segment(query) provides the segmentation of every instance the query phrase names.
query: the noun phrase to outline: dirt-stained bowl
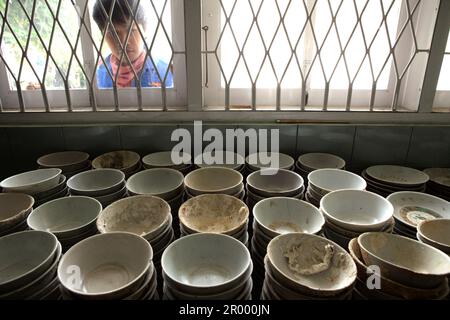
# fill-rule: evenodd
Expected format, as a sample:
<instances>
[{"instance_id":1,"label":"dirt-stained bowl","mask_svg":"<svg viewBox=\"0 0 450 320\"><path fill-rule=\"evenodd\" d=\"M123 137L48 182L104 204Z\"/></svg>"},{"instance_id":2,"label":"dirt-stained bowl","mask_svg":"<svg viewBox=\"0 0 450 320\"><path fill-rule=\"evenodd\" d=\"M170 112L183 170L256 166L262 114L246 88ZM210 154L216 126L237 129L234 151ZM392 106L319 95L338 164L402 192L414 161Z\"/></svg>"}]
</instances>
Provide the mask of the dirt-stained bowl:
<instances>
[{"instance_id":1,"label":"dirt-stained bowl","mask_svg":"<svg viewBox=\"0 0 450 320\"><path fill-rule=\"evenodd\" d=\"M2 193L0 196L0 232L7 230L19 224L25 220L30 213L33 207L34 203L34 199L30 196L25 194L13 193Z\"/></svg>"},{"instance_id":2,"label":"dirt-stained bowl","mask_svg":"<svg viewBox=\"0 0 450 320\"><path fill-rule=\"evenodd\" d=\"M418 226L418 236L419 240L436 248L450 255L450 219L437 219L421 222Z\"/></svg>"},{"instance_id":3,"label":"dirt-stained bowl","mask_svg":"<svg viewBox=\"0 0 450 320\"><path fill-rule=\"evenodd\" d=\"M184 180L186 188L191 195L195 196L203 194L227 194L232 195L237 193L241 190L243 179L242 174L232 169L219 167L210 167L206 168L201 168L193 171L186 175L185 180Z\"/></svg>"},{"instance_id":4,"label":"dirt-stained bowl","mask_svg":"<svg viewBox=\"0 0 450 320\"><path fill-rule=\"evenodd\" d=\"M100 169L104 168L117 169L122 171L125 173L129 173L133 171L137 168L140 162L140 155L135 152L131 151L122 150L118 151L109 152L99 156L92 161L92 167L95 169Z\"/></svg>"},{"instance_id":5,"label":"dirt-stained bowl","mask_svg":"<svg viewBox=\"0 0 450 320\"><path fill-rule=\"evenodd\" d=\"M186 153L179 154L175 152L169 151L165 151L159 152L149 154L145 156L142 160L144 167L149 168L171 168L179 170L187 166L191 165L191 155Z\"/></svg>"}]
</instances>

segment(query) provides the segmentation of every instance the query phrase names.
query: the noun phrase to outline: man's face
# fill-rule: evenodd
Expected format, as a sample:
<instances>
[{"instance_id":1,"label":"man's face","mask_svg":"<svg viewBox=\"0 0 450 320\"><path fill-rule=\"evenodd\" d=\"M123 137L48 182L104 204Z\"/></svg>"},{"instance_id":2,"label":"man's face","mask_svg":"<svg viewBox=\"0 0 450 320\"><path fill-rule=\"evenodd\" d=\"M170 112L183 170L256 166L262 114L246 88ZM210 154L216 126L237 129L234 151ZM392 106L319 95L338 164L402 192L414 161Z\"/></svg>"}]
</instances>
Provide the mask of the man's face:
<instances>
[{"instance_id":1,"label":"man's face","mask_svg":"<svg viewBox=\"0 0 450 320\"><path fill-rule=\"evenodd\" d=\"M119 59L121 58L122 52L122 46L132 63L134 61L139 57L142 52L144 46L144 42L141 36L137 25L133 22L128 40L125 48L126 37L127 39L129 24L116 24L113 26L109 26L109 29L106 34L105 39L112 52L113 55ZM123 60L123 64L129 64L124 54ZM117 38L114 33L114 29L117 34ZM139 27L143 30L142 26Z\"/></svg>"}]
</instances>

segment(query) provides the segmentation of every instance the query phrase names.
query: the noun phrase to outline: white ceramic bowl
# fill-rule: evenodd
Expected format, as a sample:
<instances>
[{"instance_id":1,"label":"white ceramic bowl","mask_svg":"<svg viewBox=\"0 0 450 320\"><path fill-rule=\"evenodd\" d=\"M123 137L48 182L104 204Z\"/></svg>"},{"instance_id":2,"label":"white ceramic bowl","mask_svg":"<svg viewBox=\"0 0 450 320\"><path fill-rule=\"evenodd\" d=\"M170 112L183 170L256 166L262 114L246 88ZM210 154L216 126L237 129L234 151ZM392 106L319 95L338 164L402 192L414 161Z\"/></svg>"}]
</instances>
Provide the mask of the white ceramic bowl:
<instances>
[{"instance_id":1,"label":"white ceramic bowl","mask_svg":"<svg viewBox=\"0 0 450 320\"><path fill-rule=\"evenodd\" d=\"M257 202L271 197L264 196L261 196L252 192L247 188L246 191L247 196ZM292 198L301 199L303 195L304 188L302 188L298 194L292 195L288 197ZM274 196L272 197L277 197L275 196Z\"/></svg>"},{"instance_id":2,"label":"white ceramic bowl","mask_svg":"<svg viewBox=\"0 0 450 320\"><path fill-rule=\"evenodd\" d=\"M207 168L201 168L193 171L186 176L184 181L186 188L191 195L195 196L208 193L223 194L227 194L232 195L238 193L242 187L243 178L241 173L228 168L214 167Z\"/></svg>"},{"instance_id":3,"label":"white ceramic bowl","mask_svg":"<svg viewBox=\"0 0 450 320\"><path fill-rule=\"evenodd\" d=\"M323 196L330 192L343 189L364 190L367 186L366 181L361 177L353 173L346 171L338 169L320 169L312 172L308 175L309 186L314 188L314 190Z\"/></svg>"},{"instance_id":4,"label":"white ceramic bowl","mask_svg":"<svg viewBox=\"0 0 450 320\"><path fill-rule=\"evenodd\" d=\"M204 233L186 236L177 240L167 247L162 256L161 262L163 273L165 280L170 286L175 287L180 291L188 293L198 294L211 294L223 292L246 280L250 276L248 272L251 268L252 264L250 254L247 248L239 241L227 235Z\"/></svg>"},{"instance_id":5,"label":"white ceramic bowl","mask_svg":"<svg viewBox=\"0 0 450 320\"><path fill-rule=\"evenodd\" d=\"M158 152L147 155L141 160L146 168L160 168L164 167L169 168L180 169L190 165L191 163L191 154L183 153L180 157L178 153L172 153L172 151L165 151L163 152ZM180 162L174 162L174 160L178 161ZM174 157L174 159L171 158Z\"/></svg>"},{"instance_id":6,"label":"white ceramic bowl","mask_svg":"<svg viewBox=\"0 0 450 320\"><path fill-rule=\"evenodd\" d=\"M36 278L50 266L56 254L58 246L58 240L53 234L41 231L24 231L5 236L0 238L0 293L8 292L21 287Z\"/></svg>"},{"instance_id":7,"label":"white ceramic bowl","mask_svg":"<svg viewBox=\"0 0 450 320\"><path fill-rule=\"evenodd\" d=\"M419 224L417 229L418 231L418 236L419 240L436 248L450 255L450 219L436 219L434 220L424 221Z\"/></svg>"},{"instance_id":8,"label":"white ceramic bowl","mask_svg":"<svg viewBox=\"0 0 450 320\"><path fill-rule=\"evenodd\" d=\"M117 232L93 236L80 242L67 251L60 261L58 268L58 277L62 286L77 298L86 299L119 299L127 296L140 286L150 267L153 254L150 244L144 238L129 233ZM73 278L79 275L79 279Z\"/></svg>"},{"instance_id":9,"label":"white ceramic bowl","mask_svg":"<svg viewBox=\"0 0 450 320\"><path fill-rule=\"evenodd\" d=\"M367 168L365 172L371 178L383 183L401 186L417 186L422 185L428 182L429 177L426 173L412 168L400 166L388 165L378 165Z\"/></svg>"},{"instance_id":10,"label":"white ceramic bowl","mask_svg":"<svg viewBox=\"0 0 450 320\"><path fill-rule=\"evenodd\" d=\"M324 153L310 153L302 155L298 158L298 162L300 167L307 171L311 171L328 168L343 169L346 164L345 160L335 155Z\"/></svg>"},{"instance_id":11,"label":"white ceramic bowl","mask_svg":"<svg viewBox=\"0 0 450 320\"><path fill-rule=\"evenodd\" d=\"M427 220L431 220L441 218L450 219L450 203L443 199L427 194L416 192L406 192L396 192L387 197L387 200L391 202L394 208L394 215L395 219L415 230L418 223Z\"/></svg>"},{"instance_id":12,"label":"white ceramic bowl","mask_svg":"<svg viewBox=\"0 0 450 320\"><path fill-rule=\"evenodd\" d=\"M130 177L127 182L126 187L131 194L138 195L142 195L146 194L160 197L165 200L168 200L172 199L181 193L184 187L184 178L183 174L176 170L168 168L155 168L142 171Z\"/></svg>"},{"instance_id":13,"label":"white ceramic bowl","mask_svg":"<svg viewBox=\"0 0 450 320\"><path fill-rule=\"evenodd\" d=\"M240 200L230 195L214 194L205 194L191 199L182 204L179 210L179 218L181 223L190 230L201 233L222 233L231 235L240 229L248 221L249 215L249 210L246 204Z\"/></svg>"},{"instance_id":14,"label":"white ceramic bowl","mask_svg":"<svg viewBox=\"0 0 450 320\"><path fill-rule=\"evenodd\" d=\"M65 151L63 152L58 152L45 155L41 157L37 160L38 165L44 168L58 168L65 172L70 172L75 171L81 169L85 167L89 158L89 154L84 152L76 151Z\"/></svg>"},{"instance_id":15,"label":"white ceramic bowl","mask_svg":"<svg viewBox=\"0 0 450 320\"><path fill-rule=\"evenodd\" d=\"M45 203L34 210L28 217L27 221L28 225L31 229L51 232L57 236L68 237L72 237L81 234L93 226L98 216L102 210L102 206L99 201L92 198L80 196L74 196L55 200Z\"/></svg>"},{"instance_id":16,"label":"white ceramic bowl","mask_svg":"<svg viewBox=\"0 0 450 320\"><path fill-rule=\"evenodd\" d=\"M99 196L93 197L101 203L103 207L105 207L111 204L116 201L121 199L127 196L127 192L126 185L123 185L123 187L117 191L113 192L113 193L101 196Z\"/></svg>"},{"instance_id":17,"label":"white ceramic bowl","mask_svg":"<svg viewBox=\"0 0 450 320\"><path fill-rule=\"evenodd\" d=\"M80 173L74 176L67 181L67 185L70 189L70 192L75 195L100 196L110 194L121 189L125 183L125 175L122 171L115 169L94 169L96 170L91 170Z\"/></svg>"},{"instance_id":18,"label":"white ceramic bowl","mask_svg":"<svg viewBox=\"0 0 450 320\"><path fill-rule=\"evenodd\" d=\"M302 233L291 233L278 236L271 241L267 249L267 256L272 270L278 281L291 288L309 295L316 296L333 296L346 291L352 287L356 279L356 266L350 255L342 248L333 242L319 236Z\"/></svg>"},{"instance_id":19,"label":"white ceramic bowl","mask_svg":"<svg viewBox=\"0 0 450 320\"><path fill-rule=\"evenodd\" d=\"M325 217L335 224L347 230L362 232L376 230L380 230L393 216L394 209L391 203L384 198L374 193L361 190L339 190L330 193L323 197L320 202L320 210L324 213Z\"/></svg>"},{"instance_id":20,"label":"white ceramic bowl","mask_svg":"<svg viewBox=\"0 0 450 320\"><path fill-rule=\"evenodd\" d=\"M30 196L25 194L13 193L0 193L0 232L11 228L19 224L25 220L32 209L34 204L34 199Z\"/></svg>"},{"instance_id":21,"label":"white ceramic bowl","mask_svg":"<svg viewBox=\"0 0 450 320\"><path fill-rule=\"evenodd\" d=\"M266 197L281 196L292 196L298 194L303 187L304 183L303 178L299 174L285 169L280 169L275 172L270 169L264 169L251 173L247 178L247 186L248 190L255 194Z\"/></svg>"},{"instance_id":22,"label":"white ceramic bowl","mask_svg":"<svg viewBox=\"0 0 450 320\"><path fill-rule=\"evenodd\" d=\"M140 156L136 152L130 151L126 151L122 150L118 151L109 152L99 156L92 161L92 167L95 169L105 169L103 168L115 169L123 171L124 173L128 173L133 171L137 168L140 163Z\"/></svg>"},{"instance_id":23,"label":"white ceramic bowl","mask_svg":"<svg viewBox=\"0 0 450 320\"><path fill-rule=\"evenodd\" d=\"M450 257L442 252L426 244L404 237L386 233L377 232L373 233L365 233L358 237L358 243L360 247L364 262L368 265L375 265L379 266L381 275L385 277L408 286L419 288L436 288L450 273Z\"/></svg>"},{"instance_id":24,"label":"white ceramic bowl","mask_svg":"<svg viewBox=\"0 0 450 320\"><path fill-rule=\"evenodd\" d=\"M150 240L161 232L168 223L171 212L170 206L162 199L157 197L145 195L140 195L127 198L117 201L104 209L100 214L97 220L97 228L101 233L118 232L116 231L129 232L138 235Z\"/></svg>"},{"instance_id":25,"label":"white ceramic bowl","mask_svg":"<svg viewBox=\"0 0 450 320\"><path fill-rule=\"evenodd\" d=\"M290 170L295 164L295 160L290 156L286 154L273 152L266 152L268 153L262 152L264 153L258 153L252 154L246 157L245 161L250 170L254 171L266 168L274 168ZM277 163L273 163L274 160Z\"/></svg>"},{"instance_id":26,"label":"white ceramic bowl","mask_svg":"<svg viewBox=\"0 0 450 320\"><path fill-rule=\"evenodd\" d=\"M296 232L300 232L314 234L320 232L325 222L325 219L318 209L309 203L296 199L290 198L277 197L265 199L259 202L253 207L253 217L266 234L272 237L275 237L281 234Z\"/></svg>"},{"instance_id":27,"label":"white ceramic bowl","mask_svg":"<svg viewBox=\"0 0 450 320\"><path fill-rule=\"evenodd\" d=\"M8 178L2 181L0 185L3 189L4 192L8 192L23 193L31 195L49 190L57 186L59 181L62 170L55 168L48 169L40 169L19 174Z\"/></svg>"},{"instance_id":28,"label":"white ceramic bowl","mask_svg":"<svg viewBox=\"0 0 450 320\"><path fill-rule=\"evenodd\" d=\"M206 152L197 156L194 161L197 166L201 168L212 167L221 167L228 168L236 170L240 170L245 163L245 159L239 154L229 151L217 151L214 153L210 152Z\"/></svg>"}]
</instances>

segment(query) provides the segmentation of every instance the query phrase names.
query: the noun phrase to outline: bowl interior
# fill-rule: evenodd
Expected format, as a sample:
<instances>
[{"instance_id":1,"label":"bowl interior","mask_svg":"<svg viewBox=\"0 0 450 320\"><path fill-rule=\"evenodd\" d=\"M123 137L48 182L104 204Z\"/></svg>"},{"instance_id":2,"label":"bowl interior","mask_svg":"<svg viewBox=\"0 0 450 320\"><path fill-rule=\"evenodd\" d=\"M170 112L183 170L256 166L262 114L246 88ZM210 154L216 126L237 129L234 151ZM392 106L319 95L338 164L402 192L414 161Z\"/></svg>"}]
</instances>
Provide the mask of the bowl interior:
<instances>
[{"instance_id":1,"label":"bowl interior","mask_svg":"<svg viewBox=\"0 0 450 320\"><path fill-rule=\"evenodd\" d=\"M13 176L2 181L1 187L6 188L15 188L29 186L41 183L47 181L56 177L60 175L62 171L56 168L51 168L47 169L40 169L32 171L26 172Z\"/></svg>"},{"instance_id":2,"label":"bowl interior","mask_svg":"<svg viewBox=\"0 0 450 320\"><path fill-rule=\"evenodd\" d=\"M269 193L273 192L274 193L285 192L299 190L303 185L303 180L300 175L290 171L281 169L274 174L264 174L266 170L257 171L251 174L247 178L247 184L254 188L254 189Z\"/></svg>"},{"instance_id":3,"label":"bowl interior","mask_svg":"<svg viewBox=\"0 0 450 320\"><path fill-rule=\"evenodd\" d=\"M444 246L448 246L450 249L450 219L437 219L435 220L425 221L419 224L418 230L421 235L427 239L438 243Z\"/></svg>"},{"instance_id":4,"label":"bowl interior","mask_svg":"<svg viewBox=\"0 0 450 320\"><path fill-rule=\"evenodd\" d=\"M332 191L344 189L350 189L363 190L366 188L367 184L364 179L357 175L347 171L336 169L320 169L310 173L308 176L309 183L321 189L328 191Z\"/></svg>"},{"instance_id":5,"label":"bowl interior","mask_svg":"<svg viewBox=\"0 0 450 320\"><path fill-rule=\"evenodd\" d=\"M104 168L109 168L121 170L128 169L135 166L140 160L140 156L136 152L130 151L113 151L115 152L110 152L102 155L93 160L92 165L95 169Z\"/></svg>"},{"instance_id":6,"label":"bowl interior","mask_svg":"<svg viewBox=\"0 0 450 320\"><path fill-rule=\"evenodd\" d=\"M225 190L235 187L241 183L243 179L242 175L238 172L231 169L226 168L212 167L207 168L203 168L195 170L187 175L185 178L185 183L186 187L192 189L192 190L210 192Z\"/></svg>"},{"instance_id":7,"label":"bowl interior","mask_svg":"<svg viewBox=\"0 0 450 320\"><path fill-rule=\"evenodd\" d=\"M17 215L25 212L31 209L34 203L34 199L30 196L25 194L7 193L3 193L5 194L0 194L0 222L8 219L12 218Z\"/></svg>"},{"instance_id":8,"label":"bowl interior","mask_svg":"<svg viewBox=\"0 0 450 320\"><path fill-rule=\"evenodd\" d=\"M129 178L127 182L127 189L136 194L152 194L157 195L166 193L177 189L182 185L184 180L184 176L179 172L173 169L158 168L156 169L149 169L138 173Z\"/></svg>"},{"instance_id":9,"label":"bowl interior","mask_svg":"<svg viewBox=\"0 0 450 320\"><path fill-rule=\"evenodd\" d=\"M98 169L94 170L91 170L77 174L68 180L67 184L69 188L79 191L83 191L85 192L102 190L110 188L119 184L124 181L125 176L121 171L113 169Z\"/></svg>"}]
</instances>

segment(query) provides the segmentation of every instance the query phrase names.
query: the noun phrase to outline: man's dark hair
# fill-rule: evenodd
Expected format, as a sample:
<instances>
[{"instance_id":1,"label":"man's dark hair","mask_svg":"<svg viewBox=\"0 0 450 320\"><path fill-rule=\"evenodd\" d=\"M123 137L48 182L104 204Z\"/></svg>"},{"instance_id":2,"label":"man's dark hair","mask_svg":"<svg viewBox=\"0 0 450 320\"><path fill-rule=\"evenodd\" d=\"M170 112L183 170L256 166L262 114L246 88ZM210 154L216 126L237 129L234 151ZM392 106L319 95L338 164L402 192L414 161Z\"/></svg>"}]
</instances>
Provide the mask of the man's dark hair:
<instances>
[{"instance_id":1,"label":"man's dark hair","mask_svg":"<svg viewBox=\"0 0 450 320\"><path fill-rule=\"evenodd\" d=\"M135 19L137 23L142 25L146 28L147 20L145 10L142 5L143 0L97 0L94 6L93 11L93 19L97 24L100 30L104 31L108 23L108 16L111 12L111 20L113 24L126 24L130 22L134 12Z\"/></svg>"}]
</instances>

